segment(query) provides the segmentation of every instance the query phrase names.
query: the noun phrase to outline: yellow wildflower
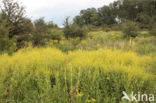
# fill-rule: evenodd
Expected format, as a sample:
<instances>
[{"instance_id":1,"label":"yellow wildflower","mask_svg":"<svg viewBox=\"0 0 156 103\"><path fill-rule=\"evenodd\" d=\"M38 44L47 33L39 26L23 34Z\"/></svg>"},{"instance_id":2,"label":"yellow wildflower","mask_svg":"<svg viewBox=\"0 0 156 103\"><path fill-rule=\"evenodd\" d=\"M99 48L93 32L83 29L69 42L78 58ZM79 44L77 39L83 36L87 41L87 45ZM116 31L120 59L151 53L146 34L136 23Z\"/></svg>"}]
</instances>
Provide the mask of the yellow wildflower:
<instances>
[{"instance_id":1,"label":"yellow wildflower","mask_svg":"<svg viewBox=\"0 0 156 103\"><path fill-rule=\"evenodd\" d=\"M83 44L87 44L87 41L83 40L82 43Z\"/></svg>"},{"instance_id":2,"label":"yellow wildflower","mask_svg":"<svg viewBox=\"0 0 156 103\"><path fill-rule=\"evenodd\" d=\"M112 38L117 39L115 38L120 38L120 35L118 34L112 34Z\"/></svg>"},{"instance_id":3,"label":"yellow wildflower","mask_svg":"<svg viewBox=\"0 0 156 103\"><path fill-rule=\"evenodd\" d=\"M58 40L53 40L54 43L58 43Z\"/></svg>"},{"instance_id":4,"label":"yellow wildflower","mask_svg":"<svg viewBox=\"0 0 156 103\"><path fill-rule=\"evenodd\" d=\"M39 73L37 71L35 74L36 77L39 77Z\"/></svg>"},{"instance_id":5,"label":"yellow wildflower","mask_svg":"<svg viewBox=\"0 0 156 103\"><path fill-rule=\"evenodd\" d=\"M64 37L62 37L62 40L66 40L66 38Z\"/></svg>"},{"instance_id":6,"label":"yellow wildflower","mask_svg":"<svg viewBox=\"0 0 156 103\"><path fill-rule=\"evenodd\" d=\"M44 73L46 74L44 75L49 75L50 73L51 72L46 70Z\"/></svg>"},{"instance_id":7,"label":"yellow wildflower","mask_svg":"<svg viewBox=\"0 0 156 103\"><path fill-rule=\"evenodd\" d=\"M72 52L73 51L68 51L68 54L71 54Z\"/></svg>"},{"instance_id":8,"label":"yellow wildflower","mask_svg":"<svg viewBox=\"0 0 156 103\"><path fill-rule=\"evenodd\" d=\"M134 47L135 45L135 41L133 39L132 44Z\"/></svg>"},{"instance_id":9,"label":"yellow wildflower","mask_svg":"<svg viewBox=\"0 0 156 103\"><path fill-rule=\"evenodd\" d=\"M100 44L97 44L97 47L100 47Z\"/></svg>"},{"instance_id":10,"label":"yellow wildflower","mask_svg":"<svg viewBox=\"0 0 156 103\"><path fill-rule=\"evenodd\" d=\"M91 99L88 99L87 102L91 102Z\"/></svg>"},{"instance_id":11,"label":"yellow wildflower","mask_svg":"<svg viewBox=\"0 0 156 103\"><path fill-rule=\"evenodd\" d=\"M96 102L96 99L92 98L93 99L88 99L87 102Z\"/></svg>"},{"instance_id":12,"label":"yellow wildflower","mask_svg":"<svg viewBox=\"0 0 156 103\"><path fill-rule=\"evenodd\" d=\"M80 37L77 37L76 40L80 40Z\"/></svg>"},{"instance_id":13,"label":"yellow wildflower","mask_svg":"<svg viewBox=\"0 0 156 103\"><path fill-rule=\"evenodd\" d=\"M80 92L81 93L76 94L76 97L80 97L84 95L84 94Z\"/></svg>"},{"instance_id":14,"label":"yellow wildflower","mask_svg":"<svg viewBox=\"0 0 156 103\"><path fill-rule=\"evenodd\" d=\"M53 42L50 42L49 45L52 46L53 44Z\"/></svg>"},{"instance_id":15,"label":"yellow wildflower","mask_svg":"<svg viewBox=\"0 0 156 103\"><path fill-rule=\"evenodd\" d=\"M86 49L87 49L91 48L87 46Z\"/></svg>"},{"instance_id":16,"label":"yellow wildflower","mask_svg":"<svg viewBox=\"0 0 156 103\"><path fill-rule=\"evenodd\" d=\"M105 78L108 80L110 80L110 77Z\"/></svg>"},{"instance_id":17,"label":"yellow wildflower","mask_svg":"<svg viewBox=\"0 0 156 103\"><path fill-rule=\"evenodd\" d=\"M96 99L92 98L92 100L91 98L92 102L96 102Z\"/></svg>"}]
</instances>

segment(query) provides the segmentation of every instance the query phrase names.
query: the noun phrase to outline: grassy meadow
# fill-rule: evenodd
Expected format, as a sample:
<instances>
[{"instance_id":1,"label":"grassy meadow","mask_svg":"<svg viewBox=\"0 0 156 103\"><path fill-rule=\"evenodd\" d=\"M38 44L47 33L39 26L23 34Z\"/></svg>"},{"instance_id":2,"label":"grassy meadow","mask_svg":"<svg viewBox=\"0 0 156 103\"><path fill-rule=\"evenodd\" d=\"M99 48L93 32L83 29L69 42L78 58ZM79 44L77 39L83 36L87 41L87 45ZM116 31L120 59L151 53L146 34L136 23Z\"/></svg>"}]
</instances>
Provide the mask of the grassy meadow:
<instances>
[{"instance_id":1,"label":"grassy meadow","mask_svg":"<svg viewBox=\"0 0 156 103\"><path fill-rule=\"evenodd\" d=\"M150 94L151 93L156 94L156 41L155 37L150 35L147 31L139 32L139 35L134 39L123 39L123 33L120 31L111 31L107 32L99 30L97 31L93 31L88 33L87 37L83 39L78 38L72 39L68 39L63 38L59 41L57 40L53 40L48 43L46 47L38 48L33 48L30 43L24 48L11 55L5 54L0 55L0 103L133 103L128 101L122 101L122 91L126 91L127 93L131 93L131 91Z\"/></svg>"}]
</instances>

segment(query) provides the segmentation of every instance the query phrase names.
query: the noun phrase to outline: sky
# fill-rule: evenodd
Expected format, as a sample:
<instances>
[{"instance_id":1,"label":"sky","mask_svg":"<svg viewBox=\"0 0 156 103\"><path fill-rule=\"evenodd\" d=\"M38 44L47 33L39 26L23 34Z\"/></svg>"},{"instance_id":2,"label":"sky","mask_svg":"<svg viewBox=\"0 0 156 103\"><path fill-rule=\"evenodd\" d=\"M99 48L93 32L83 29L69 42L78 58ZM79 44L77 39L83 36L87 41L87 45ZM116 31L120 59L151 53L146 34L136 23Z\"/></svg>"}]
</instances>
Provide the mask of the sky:
<instances>
[{"instance_id":1,"label":"sky","mask_svg":"<svg viewBox=\"0 0 156 103\"><path fill-rule=\"evenodd\" d=\"M59 26L62 26L63 22L66 16L67 18L69 15L71 19L75 16L79 14L80 10L89 8L93 7L98 8L104 6L102 5L107 5L116 0L17 0L26 8L27 16L33 20L37 19L41 17L45 17L43 18L47 21L52 21Z\"/></svg>"}]
</instances>

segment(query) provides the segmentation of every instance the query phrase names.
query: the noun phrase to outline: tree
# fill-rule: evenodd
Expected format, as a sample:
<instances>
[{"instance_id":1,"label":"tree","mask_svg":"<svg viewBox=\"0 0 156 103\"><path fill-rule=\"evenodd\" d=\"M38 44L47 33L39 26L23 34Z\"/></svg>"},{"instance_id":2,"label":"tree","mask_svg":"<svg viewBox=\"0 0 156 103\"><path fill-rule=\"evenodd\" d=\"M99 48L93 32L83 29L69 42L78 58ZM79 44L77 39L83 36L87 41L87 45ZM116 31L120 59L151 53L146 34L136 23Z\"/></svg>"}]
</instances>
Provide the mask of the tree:
<instances>
[{"instance_id":1,"label":"tree","mask_svg":"<svg viewBox=\"0 0 156 103\"><path fill-rule=\"evenodd\" d=\"M118 4L119 8L117 13L120 18L129 20L138 22L142 24L147 26L154 22L155 21L152 21L156 16L156 0L118 0L117 6ZM153 22L146 23L150 20L151 21Z\"/></svg>"},{"instance_id":2,"label":"tree","mask_svg":"<svg viewBox=\"0 0 156 103\"><path fill-rule=\"evenodd\" d=\"M85 20L80 16L76 16L73 20L74 23L80 26L86 25L85 24Z\"/></svg>"},{"instance_id":3,"label":"tree","mask_svg":"<svg viewBox=\"0 0 156 103\"><path fill-rule=\"evenodd\" d=\"M69 17L67 17L64 22L64 36L67 38L73 38L78 37L82 38L86 36L87 32L87 29L84 27L82 26L81 28L79 25L75 24L71 24L69 21Z\"/></svg>"},{"instance_id":4,"label":"tree","mask_svg":"<svg viewBox=\"0 0 156 103\"><path fill-rule=\"evenodd\" d=\"M152 24L156 22L156 0L117 0L107 6L106 5L102 7L97 9L93 8L89 8L85 10L81 10L78 16L77 16L73 19L74 23L80 26L85 25L93 25L98 26L108 24L106 25L111 25L119 22L122 23L122 20L126 19L127 20L128 20L142 24L141 27L151 28L154 24Z\"/></svg>"},{"instance_id":5,"label":"tree","mask_svg":"<svg viewBox=\"0 0 156 103\"><path fill-rule=\"evenodd\" d=\"M100 17L99 13L95 13L91 15L93 16L89 19L91 19L91 24L96 26L100 26L102 23L102 21Z\"/></svg>"},{"instance_id":6,"label":"tree","mask_svg":"<svg viewBox=\"0 0 156 103\"><path fill-rule=\"evenodd\" d=\"M148 15L144 13L141 13L137 15L136 22L140 23L142 25L139 27L144 28L149 28L149 26L153 23L153 19Z\"/></svg>"},{"instance_id":7,"label":"tree","mask_svg":"<svg viewBox=\"0 0 156 103\"><path fill-rule=\"evenodd\" d=\"M45 45L46 41L48 37L47 32L48 34L48 27L45 21L44 22L44 18L40 18L34 21L35 31L33 34L33 40L34 46L40 46Z\"/></svg>"},{"instance_id":8,"label":"tree","mask_svg":"<svg viewBox=\"0 0 156 103\"><path fill-rule=\"evenodd\" d=\"M50 29L54 28L58 28L58 25L53 23L53 21L51 21L47 23L48 28Z\"/></svg>"},{"instance_id":9,"label":"tree","mask_svg":"<svg viewBox=\"0 0 156 103\"><path fill-rule=\"evenodd\" d=\"M139 11L138 0L120 0L119 4L120 2L119 7L119 13L118 13L120 18L129 19L129 20L134 21Z\"/></svg>"},{"instance_id":10,"label":"tree","mask_svg":"<svg viewBox=\"0 0 156 103\"><path fill-rule=\"evenodd\" d=\"M49 39L56 40L58 40L58 42L62 39L63 35L63 31L57 28L53 28L53 29L48 30L48 33Z\"/></svg>"},{"instance_id":11,"label":"tree","mask_svg":"<svg viewBox=\"0 0 156 103\"><path fill-rule=\"evenodd\" d=\"M6 28L5 24L6 25L7 24L7 20L2 19L2 15L0 13L0 53L7 52L5 51L10 52L12 52L16 50L16 43L12 40L14 39L9 39L9 28Z\"/></svg>"},{"instance_id":12,"label":"tree","mask_svg":"<svg viewBox=\"0 0 156 103\"><path fill-rule=\"evenodd\" d=\"M81 10L79 15L77 16L73 19L74 23L80 26L85 25L91 25L89 24L96 25L100 25L100 23L99 14L98 14L96 9L94 8L89 8L85 10Z\"/></svg>"},{"instance_id":13,"label":"tree","mask_svg":"<svg viewBox=\"0 0 156 103\"><path fill-rule=\"evenodd\" d=\"M30 19L26 18L25 14L25 10L23 6L20 6L18 2L13 0L3 0L2 3L1 9L2 13L2 19L6 19L7 21L6 28L9 28L9 39L16 38L17 40L17 44L18 48L19 48L23 47L21 46L21 42L25 41L23 39L23 38L27 38L28 34L31 34L32 30L32 24Z\"/></svg>"},{"instance_id":14,"label":"tree","mask_svg":"<svg viewBox=\"0 0 156 103\"><path fill-rule=\"evenodd\" d=\"M0 52L2 52L6 50L8 50L9 46L8 42L9 44L9 38L8 35L9 37L8 29L6 29L4 25L7 23L4 21L0 21Z\"/></svg>"},{"instance_id":15,"label":"tree","mask_svg":"<svg viewBox=\"0 0 156 103\"><path fill-rule=\"evenodd\" d=\"M107 24L108 25L116 23L115 19L116 17L116 15L114 15L112 10L109 6L105 6L103 7L98 9L99 14L103 24Z\"/></svg>"},{"instance_id":16,"label":"tree","mask_svg":"<svg viewBox=\"0 0 156 103\"><path fill-rule=\"evenodd\" d=\"M25 12L24 8L19 6L18 2L14 2L13 0L3 0L2 4L3 3L2 9L1 7L2 13L4 18L7 19L8 23L8 24L6 25L10 27L9 34L9 38L11 38L15 35L18 35L20 30L18 29L20 29L20 25L22 25L24 17Z\"/></svg>"},{"instance_id":17,"label":"tree","mask_svg":"<svg viewBox=\"0 0 156 103\"><path fill-rule=\"evenodd\" d=\"M80 15L83 19L85 24L92 24L91 16L92 18L93 14L97 13L96 12L96 9L94 8L89 8L86 10L82 10L80 11Z\"/></svg>"},{"instance_id":18,"label":"tree","mask_svg":"<svg viewBox=\"0 0 156 103\"><path fill-rule=\"evenodd\" d=\"M138 27L136 23L132 21L127 20L126 19L122 25L124 27L122 29L124 30L122 30L124 34L124 37L129 38L131 37L134 38L138 35Z\"/></svg>"}]
</instances>

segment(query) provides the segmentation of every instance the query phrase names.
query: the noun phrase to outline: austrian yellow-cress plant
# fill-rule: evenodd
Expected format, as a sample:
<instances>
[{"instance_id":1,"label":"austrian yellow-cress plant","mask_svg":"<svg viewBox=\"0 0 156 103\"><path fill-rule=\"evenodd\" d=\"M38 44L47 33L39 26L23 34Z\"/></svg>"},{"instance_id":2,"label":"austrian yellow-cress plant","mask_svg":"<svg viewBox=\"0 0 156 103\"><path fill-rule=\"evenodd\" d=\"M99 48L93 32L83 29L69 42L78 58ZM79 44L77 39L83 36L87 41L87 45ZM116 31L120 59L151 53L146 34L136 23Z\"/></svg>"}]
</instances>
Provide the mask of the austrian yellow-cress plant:
<instances>
[{"instance_id":1,"label":"austrian yellow-cress plant","mask_svg":"<svg viewBox=\"0 0 156 103\"><path fill-rule=\"evenodd\" d=\"M72 101L74 103L96 102L99 103L106 103L105 98L110 98L111 103L116 103L122 95L122 91L132 92L131 91L149 92L153 91L154 85L154 78L148 71L149 66L148 61L153 59L149 56L139 56L131 50L126 52L116 49L112 50L107 48L91 51L78 50L76 51L70 51L68 54L64 53L57 49L53 48L38 48L28 49L26 48L19 51L12 56L4 54L0 56L0 100L13 100L13 103L21 102L22 103L29 102L34 103L38 102L47 103L67 103Z\"/></svg>"}]
</instances>

